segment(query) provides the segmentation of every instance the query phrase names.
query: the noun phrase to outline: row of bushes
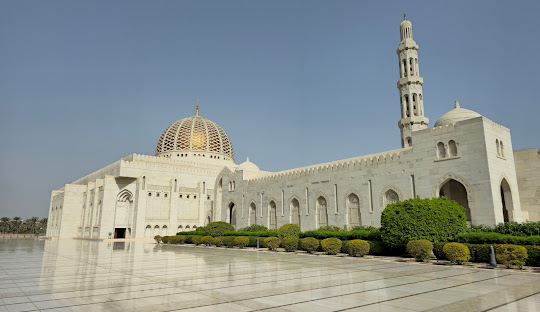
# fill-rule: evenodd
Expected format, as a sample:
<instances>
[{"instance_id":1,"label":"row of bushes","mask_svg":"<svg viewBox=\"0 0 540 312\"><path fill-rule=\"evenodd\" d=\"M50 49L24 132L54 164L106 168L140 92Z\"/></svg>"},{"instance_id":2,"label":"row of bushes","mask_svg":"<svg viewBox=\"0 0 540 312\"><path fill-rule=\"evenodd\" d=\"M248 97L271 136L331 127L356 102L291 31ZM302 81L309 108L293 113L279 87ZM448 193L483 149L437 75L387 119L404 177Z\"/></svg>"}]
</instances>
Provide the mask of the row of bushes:
<instances>
[{"instance_id":1,"label":"row of bushes","mask_svg":"<svg viewBox=\"0 0 540 312\"><path fill-rule=\"evenodd\" d=\"M435 243L435 245L426 240L414 240L407 243L407 252L420 261L431 258L432 251L439 260L448 260L454 263L462 264L471 260L474 262L490 262L490 245L467 245L455 242L445 243ZM530 257L527 247L507 244L495 245L496 262L504 264L508 269L515 265L521 269L524 265L538 262L540 259L540 248L536 246L529 246L533 257Z\"/></svg>"},{"instance_id":2,"label":"row of bushes","mask_svg":"<svg viewBox=\"0 0 540 312\"><path fill-rule=\"evenodd\" d=\"M470 228L469 232L492 232L509 235L516 236L540 236L540 221L535 222L526 222L522 223L514 222L508 222L500 223L492 227L484 225L474 225Z\"/></svg>"},{"instance_id":3,"label":"row of bushes","mask_svg":"<svg viewBox=\"0 0 540 312\"><path fill-rule=\"evenodd\" d=\"M472 232L470 233L463 233L456 236L455 239L456 242L464 243L479 244L504 244L527 245L540 245L540 236L515 236L506 234L502 234L493 232Z\"/></svg>"},{"instance_id":4,"label":"row of bushes","mask_svg":"<svg viewBox=\"0 0 540 312\"><path fill-rule=\"evenodd\" d=\"M300 238L292 236L282 237L284 238L272 237L238 236L214 236L190 235L162 236L156 235L155 239L158 243L161 242L165 244L183 244L210 245L230 247L257 247L257 238L259 238L259 247L274 250L279 247L283 248L287 251L303 250L309 252L325 252L330 254L345 253L356 255L365 254L380 255L384 253L386 249L380 241L352 240L342 240L335 238L329 238L321 240L313 237Z\"/></svg>"}]
</instances>

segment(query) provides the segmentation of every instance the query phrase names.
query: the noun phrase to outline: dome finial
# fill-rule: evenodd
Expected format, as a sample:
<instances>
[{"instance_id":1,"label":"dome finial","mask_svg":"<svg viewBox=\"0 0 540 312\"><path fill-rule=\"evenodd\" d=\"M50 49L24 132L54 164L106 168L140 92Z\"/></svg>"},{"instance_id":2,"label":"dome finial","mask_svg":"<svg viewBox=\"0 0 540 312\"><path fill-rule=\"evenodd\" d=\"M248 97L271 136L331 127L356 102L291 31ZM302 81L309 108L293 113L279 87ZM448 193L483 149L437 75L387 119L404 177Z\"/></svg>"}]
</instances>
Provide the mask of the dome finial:
<instances>
[{"instance_id":1,"label":"dome finial","mask_svg":"<svg viewBox=\"0 0 540 312\"><path fill-rule=\"evenodd\" d=\"M199 99L197 99L196 110L196 116L200 116L199 115L198 111L199 113L199 107L198 102L199 104Z\"/></svg>"},{"instance_id":2,"label":"dome finial","mask_svg":"<svg viewBox=\"0 0 540 312\"><path fill-rule=\"evenodd\" d=\"M458 101L456 99L455 101L454 108L460 108L460 105Z\"/></svg>"},{"instance_id":3,"label":"dome finial","mask_svg":"<svg viewBox=\"0 0 540 312\"><path fill-rule=\"evenodd\" d=\"M406 20L406 11L404 9L404 20Z\"/></svg>"},{"instance_id":4,"label":"dome finial","mask_svg":"<svg viewBox=\"0 0 540 312\"><path fill-rule=\"evenodd\" d=\"M249 162L249 157L247 157L246 160L246 162Z\"/></svg>"}]
</instances>

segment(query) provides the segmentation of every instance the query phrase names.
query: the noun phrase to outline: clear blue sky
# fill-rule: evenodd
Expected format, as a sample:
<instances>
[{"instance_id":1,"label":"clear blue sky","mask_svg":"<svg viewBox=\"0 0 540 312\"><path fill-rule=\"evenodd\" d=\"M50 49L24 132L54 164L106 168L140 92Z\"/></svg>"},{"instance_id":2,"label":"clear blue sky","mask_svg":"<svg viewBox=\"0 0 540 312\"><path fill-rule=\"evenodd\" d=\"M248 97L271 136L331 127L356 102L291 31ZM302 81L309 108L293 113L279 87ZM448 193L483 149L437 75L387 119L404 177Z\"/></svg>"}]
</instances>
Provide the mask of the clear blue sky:
<instances>
[{"instance_id":1,"label":"clear blue sky","mask_svg":"<svg viewBox=\"0 0 540 312\"><path fill-rule=\"evenodd\" d=\"M424 106L431 125L443 114L452 108L454 100L511 129L514 149L539 148L540 84L540 1L184 1L0 1L0 216L47 217L50 191L132 153L153 155L156 143L163 130L174 121L193 115L196 98L200 98L200 114L222 126L232 140L237 164L248 156L264 170L275 171L400 148L399 129L398 63L396 51L404 8L413 24L414 38L420 47L419 58L420 72L424 79Z\"/></svg>"}]
</instances>

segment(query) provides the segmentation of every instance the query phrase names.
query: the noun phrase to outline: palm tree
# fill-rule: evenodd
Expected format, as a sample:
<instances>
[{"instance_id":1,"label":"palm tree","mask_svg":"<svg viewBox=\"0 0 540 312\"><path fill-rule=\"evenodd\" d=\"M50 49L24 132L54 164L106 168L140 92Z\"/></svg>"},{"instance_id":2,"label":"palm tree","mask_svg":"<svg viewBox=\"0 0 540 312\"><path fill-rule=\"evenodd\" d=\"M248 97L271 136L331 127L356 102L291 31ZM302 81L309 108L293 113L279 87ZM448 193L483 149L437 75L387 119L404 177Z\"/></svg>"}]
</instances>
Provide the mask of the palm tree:
<instances>
[{"instance_id":1,"label":"palm tree","mask_svg":"<svg viewBox=\"0 0 540 312\"><path fill-rule=\"evenodd\" d=\"M11 233L18 233L20 228L21 222L21 218L19 217L13 217L10 223L11 223Z\"/></svg>"},{"instance_id":2,"label":"palm tree","mask_svg":"<svg viewBox=\"0 0 540 312\"><path fill-rule=\"evenodd\" d=\"M48 218L42 218L39 222L39 233L44 235L47 229Z\"/></svg>"},{"instance_id":3,"label":"palm tree","mask_svg":"<svg viewBox=\"0 0 540 312\"><path fill-rule=\"evenodd\" d=\"M0 232L5 234L5 233L9 232L10 224L10 218L6 217L1 217L0 220Z\"/></svg>"},{"instance_id":4,"label":"palm tree","mask_svg":"<svg viewBox=\"0 0 540 312\"><path fill-rule=\"evenodd\" d=\"M38 217L31 217L31 218L26 220L25 222L25 226L29 232L33 233L31 234L36 234L37 227L38 225L37 223L39 219Z\"/></svg>"}]
</instances>

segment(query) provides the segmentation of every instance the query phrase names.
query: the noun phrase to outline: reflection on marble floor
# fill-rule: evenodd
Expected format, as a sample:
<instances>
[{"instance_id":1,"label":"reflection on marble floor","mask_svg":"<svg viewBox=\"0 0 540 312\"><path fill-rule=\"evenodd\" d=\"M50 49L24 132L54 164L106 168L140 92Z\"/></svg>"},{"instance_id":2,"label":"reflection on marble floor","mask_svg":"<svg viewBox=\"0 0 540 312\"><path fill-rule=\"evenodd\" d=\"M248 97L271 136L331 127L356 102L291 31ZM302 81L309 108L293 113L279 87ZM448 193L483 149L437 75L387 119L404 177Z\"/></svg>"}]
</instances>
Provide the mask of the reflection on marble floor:
<instances>
[{"instance_id":1,"label":"reflection on marble floor","mask_svg":"<svg viewBox=\"0 0 540 312\"><path fill-rule=\"evenodd\" d=\"M0 239L0 311L232 311L434 311L540 311L540 274L524 273L508 270L488 270L383 261L366 259L274 253L263 251L185 246L163 246L141 241L111 242L100 242L77 240L60 240Z\"/></svg>"}]
</instances>

